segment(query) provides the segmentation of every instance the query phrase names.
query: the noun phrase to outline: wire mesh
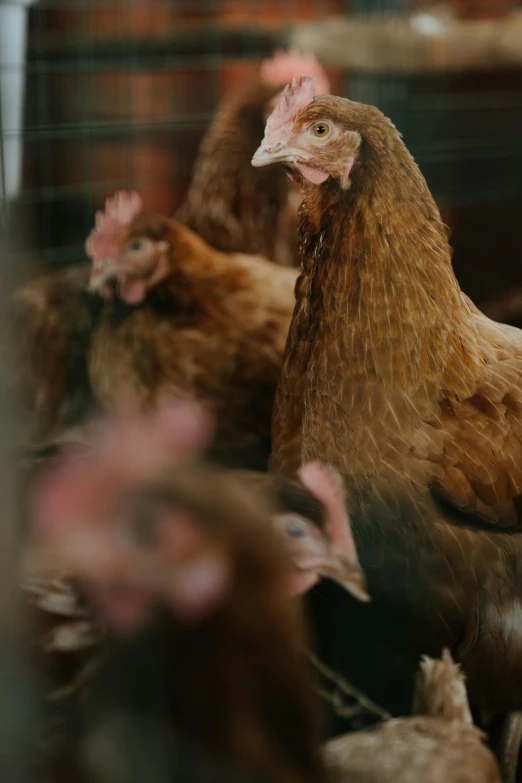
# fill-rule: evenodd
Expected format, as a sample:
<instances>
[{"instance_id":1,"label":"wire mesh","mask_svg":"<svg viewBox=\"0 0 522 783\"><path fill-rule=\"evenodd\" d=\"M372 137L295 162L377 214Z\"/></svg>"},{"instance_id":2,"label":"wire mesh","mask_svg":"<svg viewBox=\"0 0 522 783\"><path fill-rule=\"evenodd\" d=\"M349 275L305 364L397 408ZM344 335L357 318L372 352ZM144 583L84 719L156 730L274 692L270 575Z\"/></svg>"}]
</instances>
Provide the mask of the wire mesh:
<instances>
[{"instance_id":1,"label":"wire mesh","mask_svg":"<svg viewBox=\"0 0 522 783\"><path fill-rule=\"evenodd\" d=\"M42 264L67 264L84 258L83 242L92 225L94 211L114 190L130 187L139 190L149 208L166 213L174 212L184 196L199 143L223 92L256 73L259 60L287 41L295 24L348 12L379 15L430 6L426 0L341 0L187 0L175 3L170 0L41 0L28 8L28 41L24 127L8 133L22 134L24 163L22 187L11 209ZM447 75L341 72L335 88L343 95L379 106L401 130L454 232L457 271L468 266L471 255L492 250L493 239L484 233L485 222L493 215L494 233L508 234L511 221L520 219L520 183L522 172L522 82L518 69ZM454 8L464 17L498 13L515 2L454 0ZM506 237L506 254L520 254L522 247ZM483 295L464 274L463 283L471 295ZM472 228L467 233L459 230L459 221Z\"/></svg>"},{"instance_id":2,"label":"wire mesh","mask_svg":"<svg viewBox=\"0 0 522 783\"><path fill-rule=\"evenodd\" d=\"M25 122L23 129L24 177L16 208L19 220L31 237L42 261L59 264L81 259L83 238L89 232L94 210L109 192L128 187L139 189L150 208L171 213L179 203L186 188L198 144L222 92L250 72L254 73L259 60L285 39L284 27L295 20L343 10L340 2L194 2L177 3L164 0L102 3L97 0L43 1L30 9Z\"/></svg>"}]
</instances>

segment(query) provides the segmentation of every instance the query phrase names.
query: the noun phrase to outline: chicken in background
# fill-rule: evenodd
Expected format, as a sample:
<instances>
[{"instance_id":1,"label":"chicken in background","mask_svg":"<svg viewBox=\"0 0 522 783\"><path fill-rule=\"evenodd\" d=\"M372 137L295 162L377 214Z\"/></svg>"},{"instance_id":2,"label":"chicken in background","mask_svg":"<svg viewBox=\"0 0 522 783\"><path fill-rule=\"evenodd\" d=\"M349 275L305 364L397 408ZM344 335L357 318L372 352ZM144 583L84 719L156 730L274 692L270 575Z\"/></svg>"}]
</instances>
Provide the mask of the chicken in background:
<instances>
[{"instance_id":1,"label":"chicken in background","mask_svg":"<svg viewBox=\"0 0 522 783\"><path fill-rule=\"evenodd\" d=\"M276 52L273 57L261 63L258 82L231 91L222 101L200 147L188 193L176 217L218 250L262 255L282 265L297 265L297 212L300 202L299 190L286 176L283 170L254 170L251 165L251 159L262 138L266 119L283 87L295 74L310 73L315 75L318 94L329 93L330 87L326 73L315 57L292 50L288 52Z\"/></svg>"},{"instance_id":2,"label":"chicken in background","mask_svg":"<svg viewBox=\"0 0 522 783\"><path fill-rule=\"evenodd\" d=\"M464 677L448 650L444 650L441 659L434 660L427 657L422 661L417 675L413 711L416 717L390 720L364 731L344 735L331 740L324 746L323 755L333 783L447 783L501 783L502 779L498 765L492 753L484 744L485 736L473 723L467 697Z\"/></svg>"},{"instance_id":3,"label":"chicken in background","mask_svg":"<svg viewBox=\"0 0 522 783\"><path fill-rule=\"evenodd\" d=\"M333 96L315 98L314 78L304 77L287 87L267 124L264 140L252 161L256 167L282 162L301 183L304 198L301 225L303 271L296 289L297 302L285 359L274 422L274 464L287 471L303 460L318 459L334 463L356 482L370 476L404 484L415 494L429 496L470 517L506 527L519 527L522 492L522 331L490 320L462 293L453 271L447 232L427 184L392 123L376 108Z\"/></svg>"},{"instance_id":4,"label":"chicken in background","mask_svg":"<svg viewBox=\"0 0 522 783\"><path fill-rule=\"evenodd\" d=\"M43 448L78 427L99 408L93 396L88 377L87 354L92 331L101 305L100 299L86 290L90 272L88 264L79 264L34 279L20 286L12 295L6 317L7 328L3 335L3 353L2 370L13 391L13 396L20 415L20 435L27 450Z\"/></svg>"},{"instance_id":5,"label":"chicken in background","mask_svg":"<svg viewBox=\"0 0 522 783\"><path fill-rule=\"evenodd\" d=\"M278 53L261 64L259 82L234 92L225 99L203 143L194 172L194 180L178 217L218 250L264 255L283 264L296 264L298 188L280 171L254 171L250 165L250 160L262 137L265 120L279 91L295 72L315 72L319 90L329 92L328 77L315 59L292 51ZM19 407L23 424L24 444L30 451L44 449L64 439L74 439L86 420L99 411L99 404L90 386L87 358L91 336L102 301L87 290L88 265L81 263L38 277L21 286L13 297L6 338L14 350L12 358L4 355L3 367L7 370ZM276 275L273 291L288 289L286 284Z\"/></svg>"},{"instance_id":6,"label":"chicken in background","mask_svg":"<svg viewBox=\"0 0 522 783\"><path fill-rule=\"evenodd\" d=\"M106 409L112 410L119 399L126 399L131 406L146 408L160 403L163 397L181 393L196 397L208 405L217 424L214 453L234 465L234 454L251 454L250 467L264 467L269 452L272 406L294 303L295 270L277 267L263 258L216 251L184 225L173 219L145 212L138 194L120 193L106 203L105 213L97 213L96 225L85 246L94 263L89 287L105 300L91 342L89 354L89 376L95 396Z\"/></svg>"},{"instance_id":7,"label":"chicken in background","mask_svg":"<svg viewBox=\"0 0 522 783\"><path fill-rule=\"evenodd\" d=\"M112 720L140 700L138 720L160 720L165 731L181 733L223 759L267 773L272 781L320 781L325 779L319 754L318 717L303 653L306 645L299 608L289 597L288 560L260 499L234 477L197 461L209 437L208 425L197 407L183 404L143 417L122 417L105 426L89 450L64 461L42 476L33 498L33 536L22 563L27 573L59 567L73 573L92 602L94 615L107 631L106 658L87 706L87 724ZM147 745L146 731L138 747L124 749L130 766ZM119 644L110 642L113 634L134 634ZM124 675L130 669L140 675Z\"/></svg>"}]
</instances>

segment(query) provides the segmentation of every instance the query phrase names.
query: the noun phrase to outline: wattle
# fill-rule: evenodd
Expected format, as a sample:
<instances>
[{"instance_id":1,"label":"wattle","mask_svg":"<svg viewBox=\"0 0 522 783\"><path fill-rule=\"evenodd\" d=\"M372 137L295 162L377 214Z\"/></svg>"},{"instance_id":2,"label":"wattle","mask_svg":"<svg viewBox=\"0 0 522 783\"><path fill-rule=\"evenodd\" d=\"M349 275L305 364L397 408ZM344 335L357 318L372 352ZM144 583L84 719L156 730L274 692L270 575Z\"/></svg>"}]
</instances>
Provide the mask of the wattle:
<instances>
[{"instance_id":1,"label":"wattle","mask_svg":"<svg viewBox=\"0 0 522 783\"><path fill-rule=\"evenodd\" d=\"M294 163L303 176L313 184L321 184L327 180L330 175L324 170L299 162Z\"/></svg>"}]
</instances>

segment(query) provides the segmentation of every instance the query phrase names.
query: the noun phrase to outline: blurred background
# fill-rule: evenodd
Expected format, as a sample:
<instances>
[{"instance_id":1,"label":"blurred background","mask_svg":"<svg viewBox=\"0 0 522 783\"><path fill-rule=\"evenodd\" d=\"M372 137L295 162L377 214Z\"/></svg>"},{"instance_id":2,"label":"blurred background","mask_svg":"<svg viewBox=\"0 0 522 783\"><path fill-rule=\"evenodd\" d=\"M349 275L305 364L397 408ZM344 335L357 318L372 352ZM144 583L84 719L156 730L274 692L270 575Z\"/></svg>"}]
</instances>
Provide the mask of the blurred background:
<instances>
[{"instance_id":1,"label":"blurred background","mask_svg":"<svg viewBox=\"0 0 522 783\"><path fill-rule=\"evenodd\" d=\"M255 74L261 59L277 48L293 43L316 54L328 68L336 93L377 105L395 121L428 181L452 233L456 272L465 291L480 305L513 294L522 283L522 45L522 10L517 0L453 0L442 5L414 0L126 0L0 0L1 184L2 214L21 230L32 258L48 268L84 259L83 242L92 226L94 212L119 187L138 189L150 209L171 214L180 203L187 187L198 145L222 95Z\"/></svg>"}]
</instances>

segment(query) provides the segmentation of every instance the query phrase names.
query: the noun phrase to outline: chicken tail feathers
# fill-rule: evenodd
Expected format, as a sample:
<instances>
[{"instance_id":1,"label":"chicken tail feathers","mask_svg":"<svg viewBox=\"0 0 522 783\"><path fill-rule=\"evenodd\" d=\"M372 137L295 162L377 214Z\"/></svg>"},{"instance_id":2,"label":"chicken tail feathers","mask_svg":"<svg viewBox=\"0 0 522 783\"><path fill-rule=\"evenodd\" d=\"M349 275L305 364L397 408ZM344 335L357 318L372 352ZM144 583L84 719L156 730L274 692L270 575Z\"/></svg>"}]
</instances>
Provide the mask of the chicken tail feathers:
<instances>
[{"instance_id":1,"label":"chicken tail feathers","mask_svg":"<svg viewBox=\"0 0 522 783\"><path fill-rule=\"evenodd\" d=\"M413 713L438 717L471 725L473 724L464 677L459 665L454 662L448 649L444 649L441 658L433 659L426 656L422 659L416 678L413 706Z\"/></svg>"}]
</instances>

